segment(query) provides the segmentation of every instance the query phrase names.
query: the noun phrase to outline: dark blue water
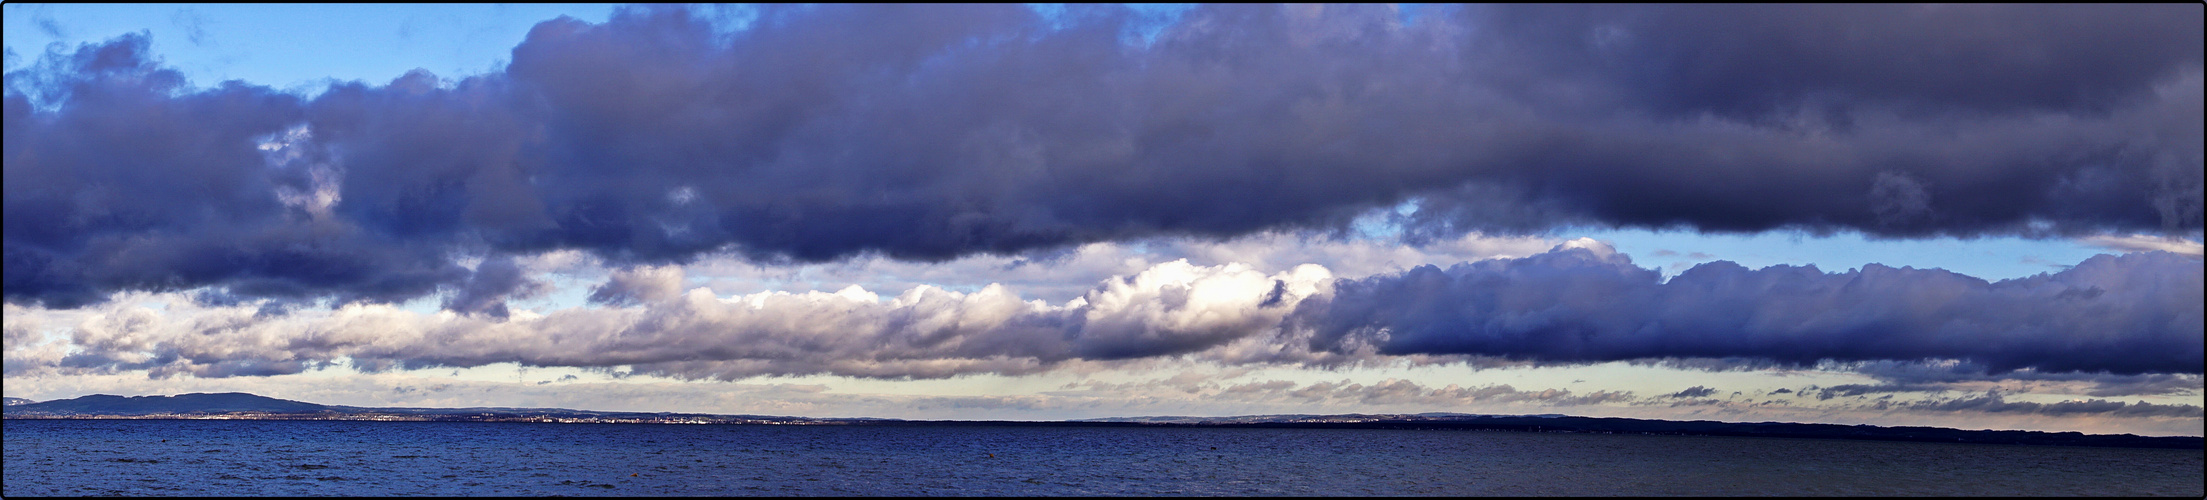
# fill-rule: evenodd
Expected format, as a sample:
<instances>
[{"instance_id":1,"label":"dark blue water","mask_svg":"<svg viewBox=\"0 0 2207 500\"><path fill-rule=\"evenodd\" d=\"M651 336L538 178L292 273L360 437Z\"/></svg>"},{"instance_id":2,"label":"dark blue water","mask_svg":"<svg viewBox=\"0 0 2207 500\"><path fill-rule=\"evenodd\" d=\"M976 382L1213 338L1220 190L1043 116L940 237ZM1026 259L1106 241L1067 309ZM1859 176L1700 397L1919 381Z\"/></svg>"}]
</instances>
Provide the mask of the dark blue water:
<instances>
[{"instance_id":1,"label":"dark blue water","mask_svg":"<svg viewBox=\"0 0 2207 500\"><path fill-rule=\"evenodd\" d=\"M1880 442L1827 440L1406 430L1246 429L943 426L899 427L149 420L6 420L4 495L1330 495L2161 495L2197 497L2203 494L2202 451Z\"/></svg>"}]
</instances>

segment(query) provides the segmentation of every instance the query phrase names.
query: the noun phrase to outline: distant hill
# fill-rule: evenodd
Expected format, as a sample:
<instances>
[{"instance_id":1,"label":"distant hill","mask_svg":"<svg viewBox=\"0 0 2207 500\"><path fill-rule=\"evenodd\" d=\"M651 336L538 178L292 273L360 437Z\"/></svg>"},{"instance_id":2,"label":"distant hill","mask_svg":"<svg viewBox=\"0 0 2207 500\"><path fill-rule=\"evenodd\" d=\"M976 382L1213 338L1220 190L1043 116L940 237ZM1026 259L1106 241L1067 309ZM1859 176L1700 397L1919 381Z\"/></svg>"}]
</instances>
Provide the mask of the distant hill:
<instances>
[{"instance_id":1,"label":"distant hill","mask_svg":"<svg viewBox=\"0 0 2207 500\"><path fill-rule=\"evenodd\" d=\"M23 398L5 397L6 398L0 398L0 400L4 400L4 406L15 406L17 405L34 403L35 401Z\"/></svg>"},{"instance_id":2,"label":"distant hill","mask_svg":"<svg viewBox=\"0 0 2207 500\"><path fill-rule=\"evenodd\" d=\"M289 414L337 411L328 406L235 392L231 393L197 393L172 396L135 396L93 395L76 398L35 403L16 404L11 401L5 408L6 414L85 415L127 415L251 412L285 413Z\"/></svg>"},{"instance_id":3,"label":"distant hill","mask_svg":"<svg viewBox=\"0 0 2207 500\"><path fill-rule=\"evenodd\" d=\"M195 393L172 396L136 396L92 395L70 399L7 405L4 410L6 418L48 419L55 418L169 418L176 417L193 418L216 417L273 420L317 419L368 420L507 421L539 421L569 419L581 421L614 422L745 423L749 422L812 423L877 420L873 419L819 419L771 416L686 414L663 412L613 412L551 408L469 407L465 408L369 407L318 404L273 398L244 393Z\"/></svg>"}]
</instances>

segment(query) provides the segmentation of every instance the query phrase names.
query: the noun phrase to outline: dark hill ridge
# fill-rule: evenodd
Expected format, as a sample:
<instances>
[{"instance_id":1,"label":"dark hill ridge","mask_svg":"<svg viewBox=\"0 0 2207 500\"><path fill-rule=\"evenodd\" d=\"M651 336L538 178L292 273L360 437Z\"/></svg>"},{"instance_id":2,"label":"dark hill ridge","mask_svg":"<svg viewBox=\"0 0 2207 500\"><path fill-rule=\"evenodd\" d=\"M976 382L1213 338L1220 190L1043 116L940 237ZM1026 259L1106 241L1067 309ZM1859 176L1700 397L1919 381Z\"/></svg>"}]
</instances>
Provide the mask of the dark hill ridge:
<instances>
[{"instance_id":1,"label":"dark hill ridge","mask_svg":"<svg viewBox=\"0 0 2207 500\"><path fill-rule=\"evenodd\" d=\"M304 419L354 419L374 415L409 417L414 420L515 421L541 419L587 419L653 422L690 419L716 423L735 423L747 421L806 422L862 421L875 419L816 419L766 416L685 414L666 412L610 412L548 408L469 407L465 408L362 407L318 404L273 398L244 393L194 393L172 396L137 396L91 395L77 398L5 406L6 418L128 418L137 417L160 418L250 414L252 418L269 420Z\"/></svg>"},{"instance_id":2,"label":"dark hill ridge","mask_svg":"<svg viewBox=\"0 0 2207 500\"><path fill-rule=\"evenodd\" d=\"M337 410L328 406L233 392L229 393L197 393L172 396L137 396L91 395L78 398L7 406L6 411L9 415L36 413L60 415L129 415L249 412L284 413L315 413Z\"/></svg>"},{"instance_id":3,"label":"dark hill ridge","mask_svg":"<svg viewBox=\"0 0 2207 500\"><path fill-rule=\"evenodd\" d=\"M0 399L0 401L4 401L4 406L13 406L17 405L35 403L35 401L23 398L5 397Z\"/></svg>"},{"instance_id":4,"label":"dark hill ridge","mask_svg":"<svg viewBox=\"0 0 2207 500\"><path fill-rule=\"evenodd\" d=\"M374 408L315 404L240 393L124 397L104 395L5 406L6 418L166 418L246 414L264 420L337 419L367 420L371 416L407 416L417 420L480 421L654 423L889 425L1178 427L1361 428L1595 433L1846 439L1956 443L2203 449L2203 437L2185 436L2088 435L2075 432L2054 432L1769 422L1757 423L1665 420L1554 415L1477 415L1456 413L1311 415L1304 414L1221 417L1127 417L1065 421L927 421L866 418L823 418L598 411L543 408Z\"/></svg>"}]
</instances>

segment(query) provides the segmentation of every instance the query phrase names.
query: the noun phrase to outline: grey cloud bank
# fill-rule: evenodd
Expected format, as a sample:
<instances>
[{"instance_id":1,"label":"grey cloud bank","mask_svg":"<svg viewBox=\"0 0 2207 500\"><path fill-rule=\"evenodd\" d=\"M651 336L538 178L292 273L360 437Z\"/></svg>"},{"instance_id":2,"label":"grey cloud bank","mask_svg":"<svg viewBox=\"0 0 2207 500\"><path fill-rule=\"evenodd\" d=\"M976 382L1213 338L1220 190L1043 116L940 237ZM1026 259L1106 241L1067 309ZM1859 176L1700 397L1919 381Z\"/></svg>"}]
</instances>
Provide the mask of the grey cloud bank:
<instances>
[{"instance_id":1,"label":"grey cloud bank","mask_svg":"<svg viewBox=\"0 0 2207 500\"><path fill-rule=\"evenodd\" d=\"M382 85L342 82L311 98L237 82L194 88L150 58L151 42L137 36L57 51L5 78L5 300L62 309L99 303L115 291L219 288L235 297L379 303L449 292L448 309L475 317L499 318L506 300L542 289L514 268L510 257L579 248L616 263L670 264L728 251L765 262L823 262L869 255L929 261L1149 237L1223 238L1265 231L1342 230L1357 215L1407 202L1418 210L1393 216L1412 243L1476 232L1538 233L1564 225L1739 231L1858 231L1881 237L2137 234L2196 237L2202 225L2202 19L2199 5L1481 6L1439 10L1406 23L1384 6L1201 6L1164 22L1115 6L1072 6L1048 20L1021 6L763 6L744 30L685 7L621 8L603 25L562 18L538 24L502 71L449 81L414 72ZM1354 308L1393 285L1358 281L1319 318L1316 351L1332 352L1356 329L1388 324L1394 336L1373 344L1385 352L1496 352L1572 360L1740 352L1783 360L1966 357L2000 369L2200 372L2197 305L2171 313L2146 290L2099 286L2106 297L2039 297L2068 283L1979 286L1965 278L1869 268L1849 280L1922 284L1974 298L1948 304L1954 314L2000 322L2007 307L2057 326L2115 331L2104 339L2044 326L1997 334L1863 297L1859 318L1786 316L1800 303L1745 307L1773 318L1705 316L1657 309L1588 319L1584 331L1637 338L1533 348L1502 337L1439 334L1449 314L1388 315ZM916 336L908 347L1045 362L1070 356L1110 359L1208 348L1252 327L1207 325L1167 335L1084 322L1094 335L1027 352L963 329L955 345ZM1725 296L1733 285L1814 283L1828 278L1704 265L1667 290ZM1773 343L1826 337L1763 326L1779 316L1898 342L1792 348ZM668 303L652 277L636 275L598 290L607 304ZM1597 262L1559 276L1628 295L1646 286ZM1496 302L1518 318L1478 329L1542 338L1570 330ZM699 358L662 363L792 363L812 346ZM1681 333L1676 320L1752 336L1735 348ZM1074 316L1014 315L1016 328L1066 332ZM2055 359L2056 337L2082 343L2074 360ZM2129 308L2113 319L2075 319L2095 307ZM1435 268L1393 279L1443 281ZM2192 341L2164 338L2184 326Z\"/></svg>"},{"instance_id":2,"label":"grey cloud bank","mask_svg":"<svg viewBox=\"0 0 2207 500\"><path fill-rule=\"evenodd\" d=\"M1875 264L1840 274L1782 264L1754 271L1725 260L1701 264L1663 282L1657 271L1632 265L1628 257L1600 248L1562 249L1522 259L1498 259L1440 268L1426 265L1401 273L1338 282L1328 300L1302 302L1292 321L1310 330L1313 350L1344 350L1366 345L1383 354L1483 354L1568 362L1595 362L1655 358L1748 358L1811 366L1823 360L1848 361L1955 359L1997 374L2027 368L2041 372L2200 373L2203 369L2202 268L2199 260L2165 252L2095 256L2062 272L1991 282L1936 269L1892 268Z\"/></svg>"}]
</instances>

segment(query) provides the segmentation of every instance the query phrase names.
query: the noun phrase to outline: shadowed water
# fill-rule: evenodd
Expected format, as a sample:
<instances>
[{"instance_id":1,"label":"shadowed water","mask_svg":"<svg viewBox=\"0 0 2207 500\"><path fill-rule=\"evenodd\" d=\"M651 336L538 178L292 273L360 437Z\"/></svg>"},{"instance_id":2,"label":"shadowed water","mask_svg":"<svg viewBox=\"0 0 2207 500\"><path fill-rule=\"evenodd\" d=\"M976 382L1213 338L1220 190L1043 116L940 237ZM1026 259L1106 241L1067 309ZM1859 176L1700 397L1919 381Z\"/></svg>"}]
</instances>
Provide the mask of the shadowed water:
<instances>
[{"instance_id":1,"label":"shadowed water","mask_svg":"<svg viewBox=\"0 0 2207 500\"><path fill-rule=\"evenodd\" d=\"M826 426L116 420L9 420L5 422L5 495L1383 495L2203 495L2202 451L1789 439L1410 430L938 426Z\"/></svg>"}]
</instances>

